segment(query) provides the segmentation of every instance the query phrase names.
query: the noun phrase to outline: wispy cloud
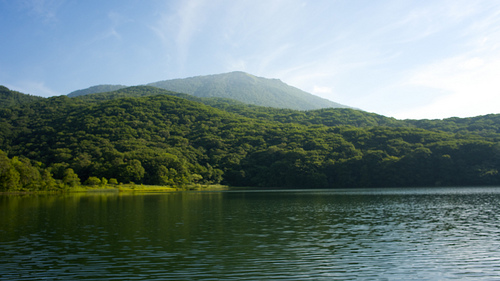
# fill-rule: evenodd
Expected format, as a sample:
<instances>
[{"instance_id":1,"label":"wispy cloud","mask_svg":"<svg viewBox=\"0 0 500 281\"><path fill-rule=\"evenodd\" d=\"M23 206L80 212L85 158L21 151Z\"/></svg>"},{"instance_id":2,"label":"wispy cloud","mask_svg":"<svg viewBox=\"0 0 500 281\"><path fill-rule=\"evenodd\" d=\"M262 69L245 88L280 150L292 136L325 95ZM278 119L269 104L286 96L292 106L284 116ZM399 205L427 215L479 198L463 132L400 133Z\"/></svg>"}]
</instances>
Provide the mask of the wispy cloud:
<instances>
[{"instance_id":1,"label":"wispy cloud","mask_svg":"<svg viewBox=\"0 0 500 281\"><path fill-rule=\"evenodd\" d=\"M416 9L409 10L397 1L396 7L386 7L391 14L388 20L374 15L369 21L376 23L372 26L364 26L362 34L357 28L345 35L346 40L340 46L349 47L341 53L339 48L334 48L328 53L322 55L324 61L315 63L308 73L302 69L296 72L293 78L299 87L335 101L383 114L401 118L442 118L455 115L464 116L472 116L485 112L498 112L497 106L500 102L500 85L498 81L500 65L500 39L500 19L498 11L499 4L494 4L490 1L481 2L459 1L436 1L421 5ZM331 88L331 93L317 90ZM322 73L330 73L329 78L323 77ZM365 37L358 37L364 33Z\"/></svg>"},{"instance_id":2,"label":"wispy cloud","mask_svg":"<svg viewBox=\"0 0 500 281\"><path fill-rule=\"evenodd\" d=\"M176 48L176 54L174 55L170 54L166 56L174 56L178 58L178 62L182 69L189 54L190 46L194 36L195 36L201 31L203 21L204 23L206 9L209 4L206 0L189 0L176 2L177 6L175 7L166 6L158 15L159 18L155 24L150 27L160 39L166 50L170 50L170 45L175 44Z\"/></svg>"},{"instance_id":3,"label":"wispy cloud","mask_svg":"<svg viewBox=\"0 0 500 281\"><path fill-rule=\"evenodd\" d=\"M240 4L229 5L231 11L246 11L231 14L239 16L225 18L225 38L230 50L226 58L228 67L239 67L262 76L279 78L292 85L332 100L384 114L389 112L394 116L432 116L447 117L445 108L460 107L464 115L471 115L472 101L467 94L479 90L484 94L478 94L479 99L497 101L491 94L498 91L495 76L496 59L492 50L500 41L496 39L500 26L497 4L487 1L443 0L414 3L395 1L387 1L369 8L356 11L356 18L342 18L342 14L336 14L336 5L330 5L327 10L331 15L327 20L317 21L313 14L298 2L293 3L294 9L289 8L289 13L283 12L289 2L274 2L273 6L267 8L276 12L269 14L262 12L257 16L252 13L263 8L264 4L258 1L251 7ZM256 50L242 54L237 51L250 45Z\"/></svg>"},{"instance_id":4,"label":"wispy cloud","mask_svg":"<svg viewBox=\"0 0 500 281\"><path fill-rule=\"evenodd\" d=\"M150 1L146 4L139 1L107 2L104 6L93 1L76 6L74 0L20 0L11 6L13 12L23 11L12 19L34 23L45 23L81 24L85 17L72 8L84 6L94 22L84 28L75 25L75 33L67 34L69 28L44 29L36 34L27 29L17 29L35 36L39 41L48 38L66 38L57 42L47 39L44 49L36 49L18 73L32 72L31 81L42 81L47 67L38 67L39 71L33 71L33 60L43 58L60 68L64 65L79 65L77 77L116 77L128 73L128 79L142 75L140 81L175 78L237 70L241 70L260 76L279 79L293 86L340 103L396 117L417 116L444 116L452 104L461 108L462 115L475 106L473 96L490 103L479 105L484 109L498 101L494 94L500 92L500 85L496 82L500 63L500 2L492 0L436 0L332 1L280 0L272 1L188 0ZM50 94L52 85L41 83L19 83L26 91ZM35 39L18 40L29 47ZM106 59L108 68L96 69L95 65L103 66L102 59ZM118 67L124 71L114 71Z\"/></svg>"},{"instance_id":5,"label":"wispy cloud","mask_svg":"<svg viewBox=\"0 0 500 281\"><path fill-rule=\"evenodd\" d=\"M110 37L118 39L122 39L122 36L118 30L122 25L132 22L132 20L128 18L117 12L111 11L107 13L107 16L111 23L109 27L104 31L103 36L107 38L108 37Z\"/></svg>"},{"instance_id":6,"label":"wispy cloud","mask_svg":"<svg viewBox=\"0 0 500 281\"><path fill-rule=\"evenodd\" d=\"M21 8L27 10L29 14L41 19L44 23L49 23L57 21L57 13L59 9L66 0L21 0L19 3Z\"/></svg>"},{"instance_id":7,"label":"wispy cloud","mask_svg":"<svg viewBox=\"0 0 500 281\"><path fill-rule=\"evenodd\" d=\"M314 86L313 89L312 93L315 94L331 94L333 91L334 90L330 87L326 87Z\"/></svg>"},{"instance_id":8,"label":"wispy cloud","mask_svg":"<svg viewBox=\"0 0 500 281\"><path fill-rule=\"evenodd\" d=\"M438 1L422 2L417 6L407 2L396 1L397 5L389 5L386 7L389 13L382 14L381 17L374 17L377 21L371 36L371 40L378 38L385 41L390 44L398 44L409 43L422 40L431 36L447 30L448 29L456 28L458 24L475 14L481 9L481 1L447 0Z\"/></svg>"},{"instance_id":9,"label":"wispy cloud","mask_svg":"<svg viewBox=\"0 0 500 281\"><path fill-rule=\"evenodd\" d=\"M179 30L176 37L176 40L180 55L184 59L187 54L191 40L197 33L201 29L200 26L204 19L203 11L207 3L205 0L191 0L189 1L183 1L177 12L175 16L179 21Z\"/></svg>"},{"instance_id":10,"label":"wispy cloud","mask_svg":"<svg viewBox=\"0 0 500 281\"><path fill-rule=\"evenodd\" d=\"M420 87L424 90L434 93L434 97L429 100L427 104L401 114L415 118L421 118L425 116L433 116L437 118L441 118L453 116L466 117L477 115L486 112L493 113L498 112L498 106L500 102L500 54L500 4L494 5L484 5L481 10L476 6L472 7L468 15L475 15L474 21L469 22L467 16L461 17L464 30L458 33L466 40L455 48L462 51L444 58L419 66L407 80L407 85ZM466 11L457 13L467 15Z\"/></svg>"},{"instance_id":11,"label":"wispy cloud","mask_svg":"<svg viewBox=\"0 0 500 281\"><path fill-rule=\"evenodd\" d=\"M421 118L424 116L434 116L434 118L441 118L454 116L463 117L468 117L478 115L485 112L492 113L498 112L498 105L500 105L500 66L500 55L485 56L483 57L468 55L461 55L433 64L422 69L415 74L409 82L414 85L421 87L435 93L435 97L427 104L409 111L404 112L404 114L413 118Z\"/></svg>"},{"instance_id":12,"label":"wispy cloud","mask_svg":"<svg viewBox=\"0 0 500 281\"><path fill-rule=\"evenodd\" d=\"M286 37L295 27L293 21L294 14L289 14L290 6L294 9L298 9L295 1L252 1L254 2L220 0L216 1L199 0L177 1L166 5L158 15L158 20L150 27L162 43L168 56L176 58L177 65L170 65L176 68L179 74L189 70L189 65L200 65L200 58L214 67L223 70L245 70L257 75L265 73L271 65L278 65L277 60L283 59L292 45L286 41Z\"/></svg>"}]
</instances>

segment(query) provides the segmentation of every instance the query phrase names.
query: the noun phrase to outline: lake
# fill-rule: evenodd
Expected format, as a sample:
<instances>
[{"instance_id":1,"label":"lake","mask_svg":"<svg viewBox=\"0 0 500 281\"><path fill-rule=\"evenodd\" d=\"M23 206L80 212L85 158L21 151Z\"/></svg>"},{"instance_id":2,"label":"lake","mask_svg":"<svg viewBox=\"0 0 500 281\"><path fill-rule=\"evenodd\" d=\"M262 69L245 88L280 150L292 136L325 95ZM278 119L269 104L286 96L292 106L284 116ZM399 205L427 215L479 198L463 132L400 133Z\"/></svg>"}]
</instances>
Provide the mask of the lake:
<instances>
[{"instance_id":1,"label":"lake","mask_svg":"<svg viewBox=\"0 0 500 281\"><path fill-rule=\"evenodd\" d=\"M52 195L0 195L0 280L268 280L272 279L291 280L441 280L446 279L491 280L500 276L500 188L418 188L410 189L297 190L202 192L179 192L155 194L99 193L83 193Z\"/></svg>"}]
</instances>

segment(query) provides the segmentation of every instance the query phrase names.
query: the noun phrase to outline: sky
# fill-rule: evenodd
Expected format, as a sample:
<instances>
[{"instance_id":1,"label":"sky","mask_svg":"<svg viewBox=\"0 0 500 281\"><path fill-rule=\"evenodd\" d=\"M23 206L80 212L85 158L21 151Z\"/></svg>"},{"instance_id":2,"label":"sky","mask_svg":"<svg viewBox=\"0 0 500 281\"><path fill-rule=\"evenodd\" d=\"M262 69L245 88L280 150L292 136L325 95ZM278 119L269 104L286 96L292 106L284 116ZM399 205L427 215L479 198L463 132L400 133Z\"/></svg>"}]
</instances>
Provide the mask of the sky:
<instances>
[{"instance_id":1,"label":"sky","mask_svg":"<svg viewBox=\"0 0 500 281\"><path fill-rule=\"evenodd\" d=\"M275 78L312 94L346 105L398 119L439 119L451 117L468 117L500 112L500 0L250 0L15 0L0 0L0 84L17 91L45 97L68 94L73 91L101 84L139 85L164 80L239 71L243 71L260 77Z\"/></svg>"}]
</instances>

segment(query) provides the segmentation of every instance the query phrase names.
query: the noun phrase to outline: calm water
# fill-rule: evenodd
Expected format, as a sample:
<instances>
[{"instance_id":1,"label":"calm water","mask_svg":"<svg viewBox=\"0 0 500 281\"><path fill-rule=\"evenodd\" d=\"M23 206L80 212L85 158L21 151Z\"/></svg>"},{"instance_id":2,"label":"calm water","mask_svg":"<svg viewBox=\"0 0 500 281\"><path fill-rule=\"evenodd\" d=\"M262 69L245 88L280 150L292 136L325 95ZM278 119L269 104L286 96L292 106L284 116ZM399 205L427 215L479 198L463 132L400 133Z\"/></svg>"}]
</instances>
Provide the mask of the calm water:
<instances>
[{"instance_id":1,"label":"calm water","mask_svg":"<svg viewBox=\"0 0 500 281\"><path fill-rule=\"evenodd\" d=\"M131 280L334 280L356 279L391 280L500 279L500 188L477 188L441 189L396 189L312 191L199 192L137 195L108 193L35 196L0 196L0 280L70 280L74 279Z\"/></svg>"}]
</instances>

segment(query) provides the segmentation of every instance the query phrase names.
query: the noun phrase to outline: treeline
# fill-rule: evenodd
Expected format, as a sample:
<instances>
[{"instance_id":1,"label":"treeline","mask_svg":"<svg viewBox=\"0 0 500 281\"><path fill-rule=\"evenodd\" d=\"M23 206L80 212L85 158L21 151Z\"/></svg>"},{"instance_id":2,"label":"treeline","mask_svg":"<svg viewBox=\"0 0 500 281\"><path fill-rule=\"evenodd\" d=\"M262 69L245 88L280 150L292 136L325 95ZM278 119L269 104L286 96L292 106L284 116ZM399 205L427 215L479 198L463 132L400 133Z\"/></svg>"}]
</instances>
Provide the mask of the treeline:
<instances>
[{"instance_id":1,"label":"treeline","mask_svg":"<svg viewBox=\"0 0 500 281\"><path fill-rule=\"evenodd\" d=\"M26 190L35 191L54 191L65 190L69 188L80 186L80 180L71 168L67 168L63 172L62 178L58 180L54 179L49 169L43 168L41 162L33 162L24 157L18 157L16 156L11 159L7 157L6 153L0 150L0 192L5 191L22 191Z\"/></svg>"},{"instance_id":2,"label":"treeline","mask_svg":"<svg viewBox=\"0 0 500 281\"><path fill-rule=\"evenodd\" d=\"M263 107L219 101L213 102L209 99L199 101L211 106L246 117L262 119L284 123L296 123L309 126L310 125L341 126L351 126L363 128L374 127L409 128L417 128L436 131L455 133L465 135L478 135L496 141L500 141L500 114L492 114L468 118L453 118L429 120L430 119L416 120L400 120L358 110L346 108L330 108L307 111L300 111L288 109L280 109L268 107Z\"/></svg>"},{"instance_id":3,"label":"treeline","mask_svg":"<svg viewBox=\"0 0 500 281\"><path fill-rule=\"evenodd\" d=\"M14 91L10 90L6 87L0 85L0 108L4 108L29 103L44 99L41 97L29 95Z\"/></svg>"},{"instance_id":4,"label":"treeline","mask_svg":"<svg viewBox=\"0 0 500 281\"><path fill-rule=\"evenodd\" d=\"M433 186L494 185L500 184L500 144L499 115L492 115L468 119L430 120L398 120L351 109L328 109L309 111L299 111L250 106L224 99L202 99L149 87L130 87L114 92L71 98L65 96L49 98L26 104L0 109L0 149L7 153L11 162L15 159L20 159L61 184L66 184L68 170L72 171L81 183L97 179L116 179L117 183L139 183L182 187L187 185L221 183L234 186L251 186L297 188L319 188Z\"/></svg>"}]
</instances>

